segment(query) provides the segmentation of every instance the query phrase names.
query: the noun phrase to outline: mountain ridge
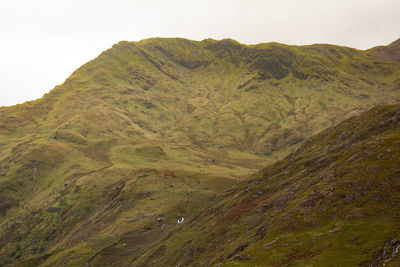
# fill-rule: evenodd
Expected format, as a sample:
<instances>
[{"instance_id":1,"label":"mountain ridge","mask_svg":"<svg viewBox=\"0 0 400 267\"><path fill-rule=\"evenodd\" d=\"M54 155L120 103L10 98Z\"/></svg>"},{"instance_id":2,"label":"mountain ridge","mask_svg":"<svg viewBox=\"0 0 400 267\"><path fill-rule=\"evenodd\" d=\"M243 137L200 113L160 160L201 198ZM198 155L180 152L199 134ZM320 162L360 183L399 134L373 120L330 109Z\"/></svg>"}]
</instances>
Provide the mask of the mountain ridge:
<instances>
[{"instance_id":1,"label":"mountain ridge","mask_svg":"<svg viewBox=\"0 0 400 267\"><path fill-rule=\"evenodd\" d=\"M322 46L342 47L360 51L376 50L376 48L396 45L400 42L400 38L387 45L378 45L370 48L364 49L359 49L348 46L335 45L326 43L318 43L299 45L288 45L283 43L277 42L270 42L253 44L249 44L241 43L232 38L215 39L211 38L206 38L202 40L193 40L185 38L179 37L152 37L144 39L137 41L131 41L123 40L113 45L113 47L117 45L121 43L136 43L147 42L152 40L175 39L182 40L186 40L192 42L217 41L215 42L224 41L231 41L238 44L245 46L250 46L248 47L263 45L273 44L289 46L298 47ZM24 102L13 105L7 106L0 106L0 108L5 108L22 105L28 102L32 102L41 98L32 100L28 100ZM82 65L83 66L94 60L92 59ZM51 91L57 88L60 85L56 85ZM112 48L111 48L104 50L106 51ZM43 94L47 95L48 93Z\"/></svg>"},{"instance_id":2,"label":"mountain ridge","mask_svg":"<svg viewBox=\"0 0 400 267\"><path fill-rule=\"evenodd\" d=\"M72 73L68 79L41 99L12 107L0 108L0 258L4 259L0 264L13 264L21 260L33 260L45 266L64 264L75 265L96 262L98 256L108 248L130 255L143 253L175 226L177 218L190 217L215 200L218 194L267 165L275 162L301 147L309 136L378 104L400 103L399 63L392 60L380 60L377 52L325 45L299 47L273 43L249 46L230 40L206 40L199 42L182 39L149 39L137 43L127 42L118 43ZM137 239L143 238L143 244L138 246Z\"/></svg>"}]
</instances>

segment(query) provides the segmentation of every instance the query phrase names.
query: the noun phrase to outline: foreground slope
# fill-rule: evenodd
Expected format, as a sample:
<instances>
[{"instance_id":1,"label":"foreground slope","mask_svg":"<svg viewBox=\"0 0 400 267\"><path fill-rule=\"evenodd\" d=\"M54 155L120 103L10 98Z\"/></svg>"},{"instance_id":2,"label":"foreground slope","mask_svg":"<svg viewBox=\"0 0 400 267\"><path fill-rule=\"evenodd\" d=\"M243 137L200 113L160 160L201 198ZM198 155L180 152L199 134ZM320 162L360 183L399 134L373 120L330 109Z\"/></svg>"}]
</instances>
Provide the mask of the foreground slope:
<instances>
[{"instance_id":1,"label":"foreground slope","mask_svg":"<svg viewBox=\"0 0 400 267\"><path fill-rule=\"evenodd\" d=\"M357 117L351 118L310 138L299 150L273 165L264 169L245 182L240 183L220 196L215 203L202 211L185 224L177 228L162 242L135 263L154 266L353 266L398 266L400 262L399 252L400 242L400 105L379 106L368 111Z\"/></svg>"},{"instance_id":2,"label":"foreground slope","mask_svg":"<svg viewBox=\"0 0 400 267\"><path fill-rule=\"evenodd\" d=\"M216 195L266 165L284 157L300 146L307 137L377 104L397 103L400 99L400 64L396 57L381 57L381 50L395 56L396 44L365 51L330 45L290 46L274 43L246 46L231 40L214 41L209 39L199 42L182 39L161 39L157 38L136 42L120 42L77 70L63 83L41 99L12 107L0 108L0 264L24 262L54 266L62 263L72 265L99 263L99 255L111 249L109 262L140 255L174 226L178 218L187 218L214 201Z\"/></svg>"}]
</instances>

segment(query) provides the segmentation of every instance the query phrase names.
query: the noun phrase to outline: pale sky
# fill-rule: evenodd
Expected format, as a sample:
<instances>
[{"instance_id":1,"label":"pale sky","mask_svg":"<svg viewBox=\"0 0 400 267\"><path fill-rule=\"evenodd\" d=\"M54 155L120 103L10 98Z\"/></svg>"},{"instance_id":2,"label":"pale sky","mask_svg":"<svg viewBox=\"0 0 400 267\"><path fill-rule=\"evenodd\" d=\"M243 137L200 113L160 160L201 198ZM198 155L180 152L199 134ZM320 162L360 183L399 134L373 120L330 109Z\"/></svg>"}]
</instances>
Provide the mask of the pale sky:
<instances>
[{"instance_id":1,"label":"pale sky","mask_svg":"<svg viewBox=\"0 0 400 267\"><path fill-rule=\"evenodd\" d=\"M151 37L181 37L195 40L232 38L242 43L250 44L274 41L289 44L330 43L364 49L379 45L386 45L400 38L400 0L205 0L82 0L0 0L0 106L7 106L38 98L65 80L74 70L120 40L135 41Z\"/></svg>"}]
</instances>

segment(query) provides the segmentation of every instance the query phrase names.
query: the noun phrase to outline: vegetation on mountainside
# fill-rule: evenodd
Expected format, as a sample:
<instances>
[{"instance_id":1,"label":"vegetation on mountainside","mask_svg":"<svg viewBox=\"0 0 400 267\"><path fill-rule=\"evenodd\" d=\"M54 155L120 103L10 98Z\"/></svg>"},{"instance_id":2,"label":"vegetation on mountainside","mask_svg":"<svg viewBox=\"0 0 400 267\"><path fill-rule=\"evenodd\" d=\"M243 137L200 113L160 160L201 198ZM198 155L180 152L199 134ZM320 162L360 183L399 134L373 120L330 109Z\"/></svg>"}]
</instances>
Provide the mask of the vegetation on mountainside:
<instances>
[{"instance_id":1,"label":"vegetation on mountainside","mask_svg":"<svg viewBox=\"0 0 400 267\"><path fill-rule=\"evenodd\" d=\"M199 42L182 39L166 39L156 38L137 42L120 42L77 70L64 82L41 99L16 106L0 108L0 264L14 263L41 264L45 266L93 264L99 265L104 258L117 261L127 255L140 255L172 229L178 218L191 216L216 199L217 194L268 164L281 159L302 145L307 137L375 105L400 102L400 63L393 58L382 58L377 50L361 51L354 49L329 45L291 46L274 43L254 45L242 45L230 39L219 41L209 39Z\"/></svg>"},{"instance_id":2,"label":"vegetation on mountainside","mask_svg":"<svg viewBox=\"0 0 400 267\"><path fill-rule=\"evenodd\" d=\"M360 116L349 119L312 137L295 153L254 175L250 179L239 184L218 197L214 204L203 210L185 224L178 227L134 264L140 266L283 266L334 266L380 266L384 263L388 266L398 266L400 259L398 255L400 244L400 176L400 105L376 107Z\"/></svg>"}]
</instances>

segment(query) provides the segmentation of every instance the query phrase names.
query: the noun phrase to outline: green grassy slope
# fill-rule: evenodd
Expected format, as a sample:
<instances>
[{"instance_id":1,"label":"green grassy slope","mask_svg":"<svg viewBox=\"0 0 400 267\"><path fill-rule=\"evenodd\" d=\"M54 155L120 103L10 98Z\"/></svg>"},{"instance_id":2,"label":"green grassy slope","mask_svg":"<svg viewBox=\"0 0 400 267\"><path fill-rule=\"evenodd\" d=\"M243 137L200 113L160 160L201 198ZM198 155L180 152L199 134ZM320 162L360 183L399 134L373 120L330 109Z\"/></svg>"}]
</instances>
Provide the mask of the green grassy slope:
<instances>
[{"instance_id":1,"label":"green grassy slope","mask_svg":"<svg viewBox=\"0 0 400 267\"><path fill-rule=\"evenodd\" d=\"M179 217L189 217L214 200L217 194L268 164L280 159L297 149L307 137L377 104L397 103L400 99L400 65L396 57L382 58L379 49L389 49L393 55L393 45L365 51L330 45L290 46L274 43L245 46L229 39L218 41L209 39L199 42L182 39L166 39L156 38L135 42L120 42L74 72L67 80L41 99L16 106L0 108L0 264L30 261L52 266L62 263L72 266L87 263L95 263L109 249L119 251L111 253L119 260L126 253L138 255L168 231Z\"/></svg>"},{"instance_id":2,"label":"green grassy slope","mask_svg":"<svg viewBox=\"0 0 400 267\"><path fill-rule=\"evenodd\" d=\"M312 137L294 153L284 159L252 176L249 180L239 184L218 197L214 204L203 210L186 223L175 228L169 236L136 261L134 265L169 266L380 266L398 266L400 259L398 252L400 245L400 105L376 107L358 117L351 118Z\"/></svg>"}]
</instances>

